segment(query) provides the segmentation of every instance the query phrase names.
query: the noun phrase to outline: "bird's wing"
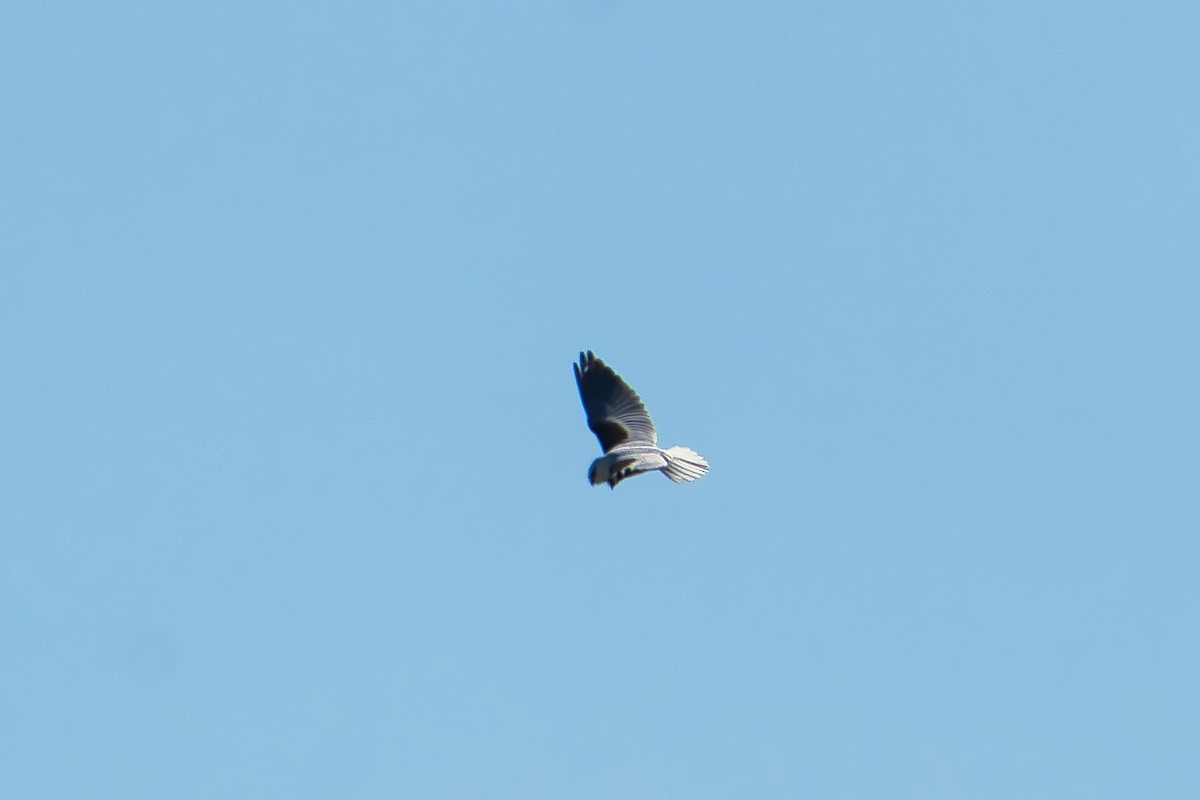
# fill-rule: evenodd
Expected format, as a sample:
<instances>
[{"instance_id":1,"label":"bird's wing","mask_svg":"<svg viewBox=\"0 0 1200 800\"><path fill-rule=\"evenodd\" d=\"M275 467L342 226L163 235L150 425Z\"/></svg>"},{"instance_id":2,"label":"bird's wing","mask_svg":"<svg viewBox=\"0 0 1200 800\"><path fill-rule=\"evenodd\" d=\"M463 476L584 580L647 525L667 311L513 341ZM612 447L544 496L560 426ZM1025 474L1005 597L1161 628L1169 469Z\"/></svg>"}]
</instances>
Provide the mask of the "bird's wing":
<instances>
[{"instance_id":1,"label":"bird's wing","mask_svg":"<svg viewBox=\"0 0 1200 800\"><path fill-rule=\"evenodd\" d=\"M630 441L657 445L657 437L652 421L638 395L607 365L590 351L580 354L580 362L573 367L587 419L588 428L597 436L604 451L608 452L618 445Z\"/></svg>"}]
</instances>

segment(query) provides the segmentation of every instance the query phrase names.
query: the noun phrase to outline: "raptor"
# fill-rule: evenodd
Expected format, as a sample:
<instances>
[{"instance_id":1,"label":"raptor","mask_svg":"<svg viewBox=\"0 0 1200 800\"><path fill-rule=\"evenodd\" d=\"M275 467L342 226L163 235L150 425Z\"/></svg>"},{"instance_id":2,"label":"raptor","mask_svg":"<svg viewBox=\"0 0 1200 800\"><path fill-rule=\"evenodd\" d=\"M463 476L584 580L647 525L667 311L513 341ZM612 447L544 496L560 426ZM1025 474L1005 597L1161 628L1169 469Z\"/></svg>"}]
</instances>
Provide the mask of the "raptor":
<instances>
[{"instance_id":1,"label":"raptor","mask_svg":"<svg viewBox=\"0 0 1200 800\"><path fill-rule=\"evenodd\" d=\"M612 488L627 477L655 470L659 471L675 482L690 482L706 474L710 470L707 461L695 451L683 446L674 446L666 449L658 448L656 430L644 405L634 390L603 361L588 351L581 352L579 362L574 365L574 373L590 429L597 437L605 454L592 462L588 475L591 485L607 484Z\"/></svg>"}]
</instances>

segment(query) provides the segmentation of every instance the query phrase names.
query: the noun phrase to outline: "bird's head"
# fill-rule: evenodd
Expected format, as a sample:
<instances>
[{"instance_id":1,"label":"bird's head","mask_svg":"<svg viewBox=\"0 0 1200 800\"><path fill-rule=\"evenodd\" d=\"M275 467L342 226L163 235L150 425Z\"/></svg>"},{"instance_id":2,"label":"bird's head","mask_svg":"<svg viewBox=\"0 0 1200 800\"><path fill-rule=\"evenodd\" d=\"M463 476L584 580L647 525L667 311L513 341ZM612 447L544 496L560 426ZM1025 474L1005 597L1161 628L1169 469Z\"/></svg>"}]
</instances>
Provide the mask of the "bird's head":
<instances>
[{"instance_id":1,"label":"bird's head","mask_svg":"<svg viewBox=\"0 0 1200 800\"><path fill-rule=\"evenodd\" d=\"M599 485L609 481L609 465L606 457L601 457L594 460L591 464L589 470L589 480L592 485Z\"/></svg>"}]
</instances>

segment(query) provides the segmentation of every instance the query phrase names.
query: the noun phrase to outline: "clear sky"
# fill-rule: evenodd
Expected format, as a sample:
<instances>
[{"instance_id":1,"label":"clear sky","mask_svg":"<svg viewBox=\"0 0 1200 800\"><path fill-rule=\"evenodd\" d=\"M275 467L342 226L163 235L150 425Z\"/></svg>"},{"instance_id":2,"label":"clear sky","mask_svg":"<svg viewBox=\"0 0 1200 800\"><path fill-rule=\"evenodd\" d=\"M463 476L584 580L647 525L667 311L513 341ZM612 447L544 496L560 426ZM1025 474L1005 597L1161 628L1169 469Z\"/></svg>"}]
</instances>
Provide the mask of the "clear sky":
<instances>
[{"instance_id":1,"label":"clear sky","mask_svg":"<svg viewBox=\"0 0 1200 800\"><path fill-rule=\"evenodd\" d=\"M0 764L5 796L17 798L1197 798L1200 787L1200 14L1196 3L663 3L657 2L52 4L15 0L0 30ZM570 366L580 349L594 349L641 392L666 444L688 444L710 459L712 474L688 486L649 474L610 490L585 481L599 445L586 429Z\"/></svg>"}]
</instances>

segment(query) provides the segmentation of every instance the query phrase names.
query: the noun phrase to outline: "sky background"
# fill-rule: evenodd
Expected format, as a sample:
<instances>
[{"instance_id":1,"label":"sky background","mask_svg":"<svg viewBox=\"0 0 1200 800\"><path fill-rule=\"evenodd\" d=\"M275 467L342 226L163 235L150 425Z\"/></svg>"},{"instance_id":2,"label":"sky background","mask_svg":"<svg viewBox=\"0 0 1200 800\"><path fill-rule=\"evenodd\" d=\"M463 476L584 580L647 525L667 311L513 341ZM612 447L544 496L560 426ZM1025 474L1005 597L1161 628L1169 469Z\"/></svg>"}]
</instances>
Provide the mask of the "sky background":
<instances>
[{"instance_id":1,"label":"sky background","mask_svg":"<svg viewBox=\"0 0 1200 800\"><path fill-rule=\"evenodd\" d=\"M6 796L23 798L1196 798L1200 785L1200 15L1196 3L663 3L659 2L55 4L15 0L0 28L0 766ZM570 366L580 349L593 349L640 391L666 444L689 444L712 462L708 478L682 487L650 474L610 490L585 481L598 444L586 429Z\"/></svg>"}]
</instances>

